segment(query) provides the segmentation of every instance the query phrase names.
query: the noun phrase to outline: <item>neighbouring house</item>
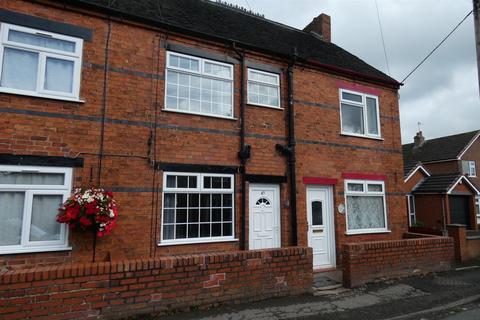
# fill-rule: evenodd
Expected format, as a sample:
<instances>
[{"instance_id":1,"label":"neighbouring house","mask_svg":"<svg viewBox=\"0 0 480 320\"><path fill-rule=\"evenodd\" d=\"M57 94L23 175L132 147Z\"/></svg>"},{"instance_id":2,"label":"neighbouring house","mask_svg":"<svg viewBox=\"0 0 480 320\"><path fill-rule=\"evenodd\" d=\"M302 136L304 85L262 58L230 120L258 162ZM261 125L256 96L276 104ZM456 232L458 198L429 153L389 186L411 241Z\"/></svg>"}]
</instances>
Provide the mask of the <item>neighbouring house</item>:
<instances>
[{"instance_id":1,"label":"neighbouring house","mask_svg":"<svg viewBox=\"0 0 480 320\"><path fill-rule=\"evenodd\" d=\"M414 138L414 143L403 145L404 165L404 179L407 192L407 214L410 227L426 229L438 233L445 233L449 224L461 224L466 226L467 230L477 230L480 222L479 199L480 181L477 176L477 170L476 166L480 161L480 131L474 131L455 135L426 140L420 131Z\"/></svg>"}]
</instances>

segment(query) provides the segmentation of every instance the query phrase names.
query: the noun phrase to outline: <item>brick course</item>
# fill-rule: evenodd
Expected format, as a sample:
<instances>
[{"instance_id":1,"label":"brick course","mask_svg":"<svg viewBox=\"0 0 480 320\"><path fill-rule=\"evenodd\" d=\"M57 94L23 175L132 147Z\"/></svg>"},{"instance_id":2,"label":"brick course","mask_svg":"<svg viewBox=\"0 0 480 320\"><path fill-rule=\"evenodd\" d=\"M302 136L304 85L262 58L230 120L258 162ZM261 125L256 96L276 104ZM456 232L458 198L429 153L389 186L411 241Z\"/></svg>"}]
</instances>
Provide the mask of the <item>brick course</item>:
<instances>
[{"instance_id":1,"label":"brick course","mask_svg":"<svg viewBox=\"0 0 480 320\"><path fill-rule=\"evenodd\" d=\"M453 238L422 235L408 234L407 233L404 240L351 243L344 244L342 249L343 253L343 279L344 285L351 287L355 287L368 282L384 278L398 277L431 272L445 271L451 268L455 259L454 254L454 245Z\"/></svg>"},{"instance_id":2,"label":"brick course","mask_svg":"<svg viewBox=\"0 0 480 320\"><path fill-rule=\"evenodd\" d=\"M312 285L312 254L309 248L296 247L270 250L252 251L234 251L226 253L163 257L152 259L129 260L112 263L90 263L36 268L28 270L19 270L0 273L0 319L84 319L88 317L99 319L117 319L121 317L146 313L162 314L188 310L192 308L206 308L223 304L233 304L256 301L271 297L292 296L309 292Z\"/></svg>"}]
</instances>

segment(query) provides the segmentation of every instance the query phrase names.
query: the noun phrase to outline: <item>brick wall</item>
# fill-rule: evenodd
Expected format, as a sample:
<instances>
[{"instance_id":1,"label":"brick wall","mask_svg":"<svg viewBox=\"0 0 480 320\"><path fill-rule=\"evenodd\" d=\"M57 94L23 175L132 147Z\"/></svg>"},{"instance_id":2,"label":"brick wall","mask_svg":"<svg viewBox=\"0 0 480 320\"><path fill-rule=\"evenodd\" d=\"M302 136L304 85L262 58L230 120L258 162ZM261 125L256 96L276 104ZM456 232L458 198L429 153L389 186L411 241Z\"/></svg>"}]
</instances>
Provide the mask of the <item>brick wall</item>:
<instances>
[{"instance_id":1,"label":"brick wall","mask_svg":"<svg viewBox=\"0 0 480 320\"><path fill-rule=\"evenodd\" d=\"M343 276L344 286L353 287L378 279L406 276L415 274L450 270L454 260L454 250L452 238L431 236L433 237L423 237L416 239L408 239L392 241L385 241L343 244Z\"/></svg>"},{"instance_id":2,"label":"brick wall","mask_svg":"<svg viewBox=\"0 0 480 320\"><path fill-rule=\"evenodd\" d=\"M307 248L285 248L265 251L235 252L164 257L154 259L132 260L115 263L97 263L79 264L12 271L0 274L0 319L83 319L89 317L100 319L117 318L136 314L149 313L162 314L168 312L182 311L191 308L207 308L214 305L256 301L275 296L290 296L302 294L311 290L312 280L312 257L311 250Z\"/></svg>"}]
</instances>

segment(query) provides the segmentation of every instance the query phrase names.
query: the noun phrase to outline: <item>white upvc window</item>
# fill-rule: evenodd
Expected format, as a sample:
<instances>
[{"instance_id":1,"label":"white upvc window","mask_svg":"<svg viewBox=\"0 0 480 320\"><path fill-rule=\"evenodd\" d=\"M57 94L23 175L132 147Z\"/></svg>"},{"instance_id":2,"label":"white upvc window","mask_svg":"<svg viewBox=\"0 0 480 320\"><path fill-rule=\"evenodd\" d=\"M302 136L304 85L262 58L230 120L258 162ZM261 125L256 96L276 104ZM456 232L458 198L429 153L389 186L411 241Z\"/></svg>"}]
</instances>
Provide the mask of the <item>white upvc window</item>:
<instances>
[{"instance_id":1,"label":"white upvc window","mask_svg":"<svg viewBox=\"0 0 480 320\"><path fill-rule=\"evenodd\" d=\"M407 202L408 216L409 220L409 224L410 228L412 226L416 223L416 219L415 202L414 195L412 195L410 194L406 196Z\"/></svg>"},{"instance_id":2,"label":"white upvc window","mask_svg":"<svg viewBox=\"0 0 480 320\"><path fill-rule=\"evenodd\" d=\"M476 210L477 220L477 224L480 224L480 196L477 196L476 199Z\"/></svg>"},{"instance_id":3,"label":"white upvc window","mask_svg":"<svg viewBox=\"0 0 480 320\"><path fill-rule=\"evenodd\" d=\"M372 138L381 138L381 127L380 122L378 97L373 95L342 89L340 89L340 106L341 134Z\"/></svg>"},{"instance_id":4,"label":"white upvc window","mask_svg":"<svg viewBox=\"0 0 480 320\"><path fill-rule=\"evenodd\" d=\"M163 200L161 241L160 245L170 245L190 243L234 241L234 176L223 174L209 174L169 172L164 172L163 183Z\"/></svg>"},{"instance_id":5,"label":"white upvc window","mask_svg":"<svg viewBox=\"0 0 480 320\"><path fill-rule=\"evenodd\" d=\"M475 161L469 161L469 176L471 177L475 177L477 176L476 169L476 165Z\"/></svg>"},{"instance_id":6,"label":"white upvc window","mask_svg":"<svg viewBox=\"0 0 480 320\"><path fill-rule=\"evenodd\" d=\"M70 249L67 245L68 234L65 225L57 222L56 217L58 209L70 194L72 179L72 168L21 166L0 165L0 254L65 250Z\"/></svg>"},{"instance_id":7,"label":"white upvc window","mask_svg":"<svg viewBox=\"0 0 480 320\"><path fill-rule=\"evenodd\" d=\"M385 185L383 181L349 180L345 180L345 187L346 211L347 234L358 234L371 233L390 232L387 228L387 217L385 195Z\"/></svg>"},{"instance_id":8,"label":"white upvc window","mask_svg":"<svg viewBox=\"0 0 480 320\"><path fill-rule=\"evenodd\" d=\"M233 90L233 78L234 72L233 65L205 59L193 56L171 52L167 52L166 90L165 99L165 110L233 119L233 103L234 99Z\"/></svg>"},{"instance_id":9,"label":"white upvc window","mask_svg":"<svg viewBox=\"0 0 480 320\"><path fill-rule=\"evenodd\" d=\"M280 78L278 74L263 71L252 69L248 69L248 104L267 107L276 108L280 108Z\"/></svg>"},{"instance_id":10,"label":"white upvc window","mask_svg":"<svg viewBox=\"0 0 480 320\"><path fill-rule=\"evenodd\" d=\"M0 92L42 97L73 101L79 101L83 39L71 37L35 29L2 23L0 27Z\"/></svg>"}]
</instances>

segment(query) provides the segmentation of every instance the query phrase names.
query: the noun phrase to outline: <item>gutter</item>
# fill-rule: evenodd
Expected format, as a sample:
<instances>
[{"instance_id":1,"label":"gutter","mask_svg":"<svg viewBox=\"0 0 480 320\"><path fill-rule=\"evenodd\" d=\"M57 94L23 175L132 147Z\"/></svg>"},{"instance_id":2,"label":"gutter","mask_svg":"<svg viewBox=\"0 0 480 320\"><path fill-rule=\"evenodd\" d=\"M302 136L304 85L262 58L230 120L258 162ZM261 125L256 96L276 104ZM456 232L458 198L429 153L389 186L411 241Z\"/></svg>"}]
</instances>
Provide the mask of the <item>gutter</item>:
<instances>
[{"instance_id":1,"label":"gutter","mask_svg":"<svg viewBox=\"0 0 480 320\"><path fill-rule=\"evenodd\" d=\"M172 31L181 33L229 45L235 43L243 48L278 57L287 60L291 60L291 55L279 53L274 51L262 48L232 39L224 38L211 34L197 31L159 21L149 18L142 17L132 14L127 14L109 7L98 5L94 5L90 3L86 3L80 0L73 0L70 2L77 5L91 10L109 15L115 15L122 20L126 18L159 28L166 28ZM303 59L303 62L310 65L318 67L324 70L357 78L357 79L376 84L382 84L397 89L404 84L397 82L399 81L385 79L380 77L369 75L339 67L322 63L312 59Z\"/></svg>"}]
</instances>

